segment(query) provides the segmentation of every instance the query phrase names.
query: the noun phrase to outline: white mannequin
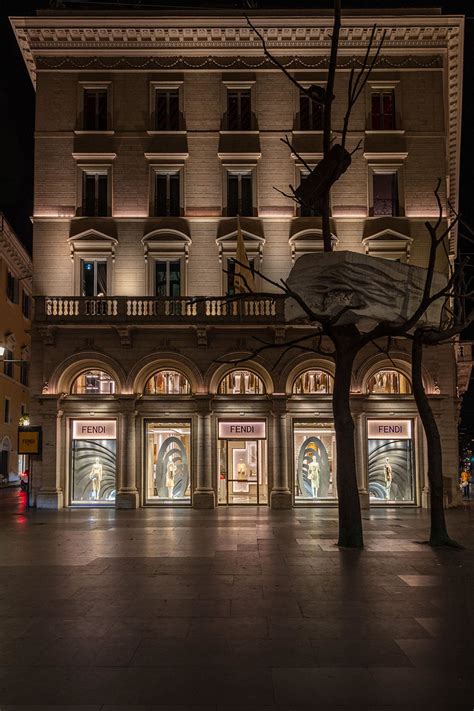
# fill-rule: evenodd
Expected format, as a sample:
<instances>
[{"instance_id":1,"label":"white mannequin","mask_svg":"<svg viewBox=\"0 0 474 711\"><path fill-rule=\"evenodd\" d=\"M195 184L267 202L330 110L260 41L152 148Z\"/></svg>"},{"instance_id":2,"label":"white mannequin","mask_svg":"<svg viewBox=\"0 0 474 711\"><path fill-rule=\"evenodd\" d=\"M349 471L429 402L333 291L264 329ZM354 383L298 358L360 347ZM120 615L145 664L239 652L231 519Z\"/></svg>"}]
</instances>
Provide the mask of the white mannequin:
<instances>
[{"instance_id":1,"label":"white mannequin","mask_svg":"<svg viewBox=\"0 0 474 711\"><path fill-rule=\"evenodd\" d=\"M244 480L247 478L247 474L246 465L242 458L241 460L240 458L237 469L237 478L240 480Z\"/></svg>"},{"instance_id":2,"label":"white mannequin","mask_svg":"<svg viewBox=\"0 0 474 711\"><path fill-rule=\"evenodd\" d=\"M177 469L177 467L174 461L170 460L167 465L166 478L166 486L168 490L168 495L171 500L173 497L174 483L174 479Z\"/></svg>"},{"instance_id":3,"label":"white mannequin","mask_svg":"<svg viewBox=\"0 0 474 711\"><path fill-rule=\"evenodd\" d=\"M392 469L389 458L390 457L386 457L384 465L385 489L386 487L386 499L389 500L390 498L390 492L393 478Z\"/></svg>"},{"instance_id":4,"label":"white mannequin","mask_svg":"<svg viewBox=\"0 0 474 711\"><path fill-rule=\"evenodd\" d=\"M310 480L313 498L317 498L317 492L319 488L320 478L320 466L316 459L314 455L308 466L308 479Z\"/></svg>"},{"instance_id":5,"label":"white mannequin","mask_svg":"<svg viewBox=\"0 0 474 711\"><path fill-rule=\"evenodd\" d=\"M103 473L103 469L99 457L96 457L91 469L89 476L91 480L92 484L92 500L98 500L99 498L102 477Z\"/></svg>"}]
</instances>

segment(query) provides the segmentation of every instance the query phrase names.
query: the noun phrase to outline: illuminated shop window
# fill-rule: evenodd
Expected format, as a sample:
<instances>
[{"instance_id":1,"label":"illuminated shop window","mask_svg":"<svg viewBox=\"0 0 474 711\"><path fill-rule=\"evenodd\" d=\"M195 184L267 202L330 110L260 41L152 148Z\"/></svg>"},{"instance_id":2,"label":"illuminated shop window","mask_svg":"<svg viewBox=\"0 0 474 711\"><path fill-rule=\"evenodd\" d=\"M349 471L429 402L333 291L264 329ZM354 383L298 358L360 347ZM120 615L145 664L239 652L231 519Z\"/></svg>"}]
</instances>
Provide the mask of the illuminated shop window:
<instances>
[{"instance_id":1,"label":"illuminated shop window","mask_svg":"<svg viewBox=\"0 0 474 711\"><path fill-rule=\"evenodd\" d=\"M369 394L410 394L412 391L410 382L404 374L395 370L379 370L369 380L367 386L367 390Z\"/></svg>"},{"instance_id":2,"label":"illuminated shop window","mask_svg":"<svg viewBox=\"0 0 474 711\"><path fill-rule=\"evenodd\" d=\"M189 504L191 500L190 450L191 430L189 422L173 423L167 423L147 422L146 430L147 501L151 503L172 504Z\"/></svg>"},{"instance_id":3,"label":"illuminated shop window","mask_svg":"<svg viewBox=\"0 0 474 711\"><path fill-rule=\"evenodd\" d=\"M368 480L370 500L374 504L413 504L415 500L415 476L414 457L413 424L411 420L368 420Z\"/></svg>"},{"instance_id":4,"label":"illuminated shop window","mask_svg":"<svg viewBox=\"0 0 474 711\"><path fill-rule=\"evenodd\" d=\"M116 381L107 373L100 370L88 370L79 375L75 380L72 387L72 394L87 395L110 395L116 393Z\"/></svg>"},{"instance_id":5,"label":"illuminated shop window","mask_svg":"<svg viewBox=\"0 0 474 711\"><path fill-rule=\"evenodd\" d=\"M191 393L191 389L189 381L184 375L177 371L173 370L159 370L150 377L145 386L145 395L187 395Z\"/></svg>"},{"instance_id":6,"label":"illuminated shop window","mask_svg":"<svg viewBox=\"0 0 474 711\"><path fill-rule=\"evenodd\" d=\"M320 501L334 501L337 497L337 491L335 475L336 445L334 426L332 422L310 422L294 424L294 495L295 503L316 503Z\"/></svg>"},{"instance_id":7,"label":"illuminated shop window","mask_svg":"<svg viewBox=\"0 0 474 711\"><path fill-rule=\"evenodd\" d=\"M313 395L316 394L329 394L333 392L333 377L324 371L320 370L306 370L295 379L293 386L293 394Z\"/></svg>"},{"instance_id":8,"label":"illuminated shop window","mask_svg":"<svg viewBox=\"0 0 474 711\"><path fill-rule=\"evenodd\" d=\"M78 505L114 505L116 493L116 467L117 463L116 430L116 420L93 420L72 420L71 457L70 471L71 479L71 503Z\"/></svg>"},{"instance_id":9,"label":"illuminated shop window","mask_svg":"<svg viewBox=\"0 0 474 711\"><path fill-rule=\"evenodd\" d=\"M256 395L265 394L265 387L263 382L259 376L252 372L247 370L234 370L223 378L219 386L218 393L224 395Z\"/></svg>"}]
</instances>

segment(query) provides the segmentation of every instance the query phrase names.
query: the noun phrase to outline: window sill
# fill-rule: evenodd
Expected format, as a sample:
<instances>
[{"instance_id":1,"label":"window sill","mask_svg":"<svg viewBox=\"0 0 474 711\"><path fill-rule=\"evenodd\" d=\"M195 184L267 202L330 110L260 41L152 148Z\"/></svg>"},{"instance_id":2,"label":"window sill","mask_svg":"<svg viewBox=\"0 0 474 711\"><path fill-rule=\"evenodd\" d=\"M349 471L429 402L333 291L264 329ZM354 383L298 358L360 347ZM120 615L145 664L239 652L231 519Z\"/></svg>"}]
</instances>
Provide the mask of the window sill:
<instances>
[{"instance_id":1,"label":"window sill","mask_svg":"<svg viewBox=\"0 0 474 711\"><path fill-rule=\"evenodd\" d=\"M74 134L79 135L114 135L116 131L112 130L74 130Z\"/></svg>"},{"instance_id":2,"label":"window sill","mask_svg":"<svg viewBox=\"0 0 474 711\"><path fill-rule=\"evenodd\" d=\"M315 134L320 135L324 134L322 129L296 129L291 132L295 135L313 135Z\"/></svg>"},{"instance_id":3,"label":"window sill","mask_svg":"<svg viewBox=\"0 0 474 711\"><path fill-rule=\"evenodd\" d=\"M218 132L222 135L238 135L242 134L251 135L259 135L260 131L258 130L251 129L251 130L242 129L234 130L229 130L225 129L227 130L221 130Z\"/></svg>"},{"instance_id":4,"label":"window sill","mask_svg":"<svg viewBox=\"0 0 474 711\"><path fill-rule=\"evenodd\" d=\"M149 135L171 135L169 134L178 135L185 135L187 134L187 130L178 130L170 129L168 130L148 130L145 132Z\"/></svg>"},{"instance_id":5,"label":"window sill","mask_svg":"<svg viewBox=\"0 0 474 711\"><path fill-rule=\"evenodd\" d=\"M365 132L366 135L403 135L405 134L405 130L403 129L366 129Z\"/></svg>"}]
</instances>

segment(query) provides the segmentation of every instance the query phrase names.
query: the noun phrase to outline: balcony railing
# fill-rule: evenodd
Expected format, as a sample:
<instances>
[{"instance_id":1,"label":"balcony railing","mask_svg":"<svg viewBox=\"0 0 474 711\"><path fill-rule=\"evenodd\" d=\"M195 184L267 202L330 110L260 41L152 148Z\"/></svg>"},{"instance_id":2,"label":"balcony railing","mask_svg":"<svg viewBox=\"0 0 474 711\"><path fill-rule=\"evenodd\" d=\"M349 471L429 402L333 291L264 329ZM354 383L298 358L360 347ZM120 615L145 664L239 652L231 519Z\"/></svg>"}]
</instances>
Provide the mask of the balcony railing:
<instances>
[{"instance_id":1,"label":"balcony railing","mask_svg":"<svg viewBox=\"0 0 474 711\"><path fill-rule=\"evenodd\" d=\"M134 297L74 297L60 296L35 298L35 320L39 322L60 323L161 323L199 323L234 322L280 323L284 322L284 299L280 296L270 297L249 296L235 301L230 301L224 297L180 297L176 298Z\"/></svg>"}]
</instances>

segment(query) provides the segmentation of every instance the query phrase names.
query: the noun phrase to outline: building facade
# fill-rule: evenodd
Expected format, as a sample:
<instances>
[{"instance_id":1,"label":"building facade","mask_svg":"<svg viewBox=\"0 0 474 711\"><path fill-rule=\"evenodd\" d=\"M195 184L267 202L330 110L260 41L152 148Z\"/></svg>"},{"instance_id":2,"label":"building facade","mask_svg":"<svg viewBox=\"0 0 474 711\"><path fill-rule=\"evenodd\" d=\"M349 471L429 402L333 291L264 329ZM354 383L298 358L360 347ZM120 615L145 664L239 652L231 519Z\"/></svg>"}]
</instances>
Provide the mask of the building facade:
<instances>
[{"instance_id":1,"label":"building facade","mask_svg":"<svg viewBox=\"0 0 474 711\"><path fill-rule=\"evenodd\" d=\"M336 503L335 439L331 400L334 365L331 358L293 349L279 359L281 346L306 333L304 324L288 324L278 290L230 304L224 295L233 293L238 214L249 261L274 281L287 276L295 260L322 249L321 219L282 195L322 158L321 114L263 54L260 43L238 12L182 14L110 14L49 11L32 18L12 18L12 24L37 92L34 245L36 314L33 327L32 422L43 426L43 458L33 463L36 504L42 507L98 505L132 508L143 505L210 507L244 503L286 508L296 505L328 505ZM348 171L333 188L331 209L334 247L426 266L428 239L424 221L438 217L433 188L441 177L443 207L458 205L463 19L430 11L404 11L356 12L344 15L335 92L334 127L342 125L350 69L360 67L373 25L386 32L382 53L352 115L349 136L350 150L363 143ZM359 486L363 505L427 505L426 446L411 391L409 345L402 338L394 343L390 361L373 345L359 356L352 376ZM307 86L326 81L332 19L328 13L302 11L297 17L288 12L254 12L254 21L285 68ZM449 344L426 353L424 378L443 436L446 499L457 503L459 381L455 347ZM262 339L276 347L254 354ZM449 244L449 259L456 255L456 234ZM447 261L442 257L436 269L447 272ZM295 155L281 142L289 135Z\"/></svg>"},{"instance_id":2,"label":"building facade","mask_svg":"<svg viewBox=\"0 0 474 711\"><path fill-rule=\"evenodd\" d=\"M18 480L19 474L27 467L24 455L18 455L17 439L20 418L29 413L29 376L30 354L30 335L32 312L32 264L29 255L18 239L5 217L0 212L0 407L0 484Z\"/></svg>"}]
</instances>

